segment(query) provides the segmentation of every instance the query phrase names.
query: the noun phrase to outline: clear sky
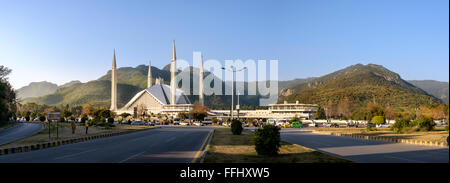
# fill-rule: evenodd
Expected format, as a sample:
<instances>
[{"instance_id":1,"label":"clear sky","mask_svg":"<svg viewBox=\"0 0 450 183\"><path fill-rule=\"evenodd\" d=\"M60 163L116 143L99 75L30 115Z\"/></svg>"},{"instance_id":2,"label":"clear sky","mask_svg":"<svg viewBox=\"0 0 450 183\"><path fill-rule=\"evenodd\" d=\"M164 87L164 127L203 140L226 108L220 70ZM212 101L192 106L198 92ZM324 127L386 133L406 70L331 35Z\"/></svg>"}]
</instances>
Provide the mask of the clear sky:
<instances>
[{"instance_id":1,"label":"clear sky","mask_svg":"<svg viewBox=\"0 0 450 183\"><path fill-rule=\"evenodd\" d=\"M113 49L117 49L117 67L134 67L152 60L152 65L161 68L170 62L172 40L176 39L177 57L192 61L192 51L202 51L206 59L256 59L279 59L279 80L285 80L315 76L321 76L357 63L371 63L383 65L408 80L430 79L442 81L449 81L449 7L448 0L294 0L290 1L232 0L213 1L209 0L175 1L171 0L149 1L126 0L121 1L107 0L28 0L0 0L0 64L13 69L10 81L16 89L32 82L44 80L60 84L73 80L87 81L96 79L103 75L110 69Z\"/></svg>"}]
</instances>

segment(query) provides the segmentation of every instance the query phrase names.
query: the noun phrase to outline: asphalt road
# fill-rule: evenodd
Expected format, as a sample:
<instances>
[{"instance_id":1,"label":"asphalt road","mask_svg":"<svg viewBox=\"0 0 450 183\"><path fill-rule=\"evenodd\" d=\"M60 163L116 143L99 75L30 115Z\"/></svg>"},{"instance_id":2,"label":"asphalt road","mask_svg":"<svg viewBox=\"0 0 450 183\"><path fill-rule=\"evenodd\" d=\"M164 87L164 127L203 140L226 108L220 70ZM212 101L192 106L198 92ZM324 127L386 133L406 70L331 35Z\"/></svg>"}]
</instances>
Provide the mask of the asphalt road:
<instances>
[{"instance_id":1,"label":"asphalt road","mask_svg":"<svg viewBox=\"0 0 450 183\"><path fill-rule=\"evenodd\" d=\"M158 129L154 129L123 135L99 139L67 145L29 152L4 155L0 155L0 163L150 163L154 162L169 163L184 163L191 162L208 134L213 128L207 127L170 127L166 126Z\"/></svg>"},{"instance_id":2,"label":"asphalt road","mask_svg":"<svg viewBox=\"0 0 450 183\"><path fill-rule=\"evenodd\" d=\"M36 123L20 123L14 126L0 131L0 145L6 144L15 141L32 135L42 130L42 124Z\"/></svg>"},{"instance_id":3,"label":"asphalt road","mask_svg":"<svg viewBox=\"0 0 450 183\"><path fill-rule=\"evenodd\" d=\"M449 148L438 147L430 146L414 145L379 141L353 138L327 135L315 134L308 131L300 131L297 129L283 129L281 132L281 136L282 140L307 147L312 149L359 163L449 163Z\"/></svg>"}]
</instances>

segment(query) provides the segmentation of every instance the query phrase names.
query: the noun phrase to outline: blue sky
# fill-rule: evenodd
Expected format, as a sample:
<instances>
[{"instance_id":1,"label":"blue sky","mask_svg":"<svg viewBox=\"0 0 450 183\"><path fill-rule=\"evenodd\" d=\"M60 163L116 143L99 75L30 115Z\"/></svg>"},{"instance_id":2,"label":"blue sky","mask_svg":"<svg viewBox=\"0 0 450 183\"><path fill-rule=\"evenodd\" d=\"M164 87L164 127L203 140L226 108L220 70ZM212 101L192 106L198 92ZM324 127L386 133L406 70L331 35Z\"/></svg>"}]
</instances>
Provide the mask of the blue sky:
<instances>
[{"instance_id":1,"label":"blue sky","mask_svg":"<svg viewBox=\"0 0 450 183\"><path fill-rule=\"evenodd\" d=\"M103 75L110 69L113 49L117 49L118 67L144 65L151 59L152 65L161 68L170 62L172 40L176 40L177 54L178 58L192 61L192 51L202 51L206 59L252 59L279 60L279 80L285 80L315 76L321 76L357 63L369 63L380 64L399 74L405 79L449 81L449 5L447 0L314 0L270 1L253 0L241 1L235 0L219 1L197 0L190 1L84 0L27 1L17 0L0 0L0 63L14 70L9 79L16 89L32 82L44 80L60 84L73 80L87 81L96 79Z\"/></svg>"}]
</instances>

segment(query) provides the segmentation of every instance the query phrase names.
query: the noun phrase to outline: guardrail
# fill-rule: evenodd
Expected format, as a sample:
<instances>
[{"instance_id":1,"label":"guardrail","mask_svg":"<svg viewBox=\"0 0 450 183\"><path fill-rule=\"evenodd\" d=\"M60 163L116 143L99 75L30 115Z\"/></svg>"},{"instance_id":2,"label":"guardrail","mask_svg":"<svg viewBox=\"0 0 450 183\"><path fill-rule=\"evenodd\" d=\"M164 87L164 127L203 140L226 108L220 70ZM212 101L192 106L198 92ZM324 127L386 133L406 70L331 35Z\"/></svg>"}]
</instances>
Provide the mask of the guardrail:
<instances>
[{"instance_id":1,"label":"guardrail","mask_svg":"<svg viewBox=\"0 0 450 183\"><path fill-rule=\"evenodd\" d=\"M324 132L312 131L312 133L321 134L331 135L335 136L339 136L355 138L371 140L375 140L388 142L397 143L403 143L407 144L424 145L435 146L444 147L448 147L448 143L441 141L432 141L418 140L408 139L396 138L377 136L371 136L359 134L352 134L333 132Z\"/></svg>"}]
</instances>

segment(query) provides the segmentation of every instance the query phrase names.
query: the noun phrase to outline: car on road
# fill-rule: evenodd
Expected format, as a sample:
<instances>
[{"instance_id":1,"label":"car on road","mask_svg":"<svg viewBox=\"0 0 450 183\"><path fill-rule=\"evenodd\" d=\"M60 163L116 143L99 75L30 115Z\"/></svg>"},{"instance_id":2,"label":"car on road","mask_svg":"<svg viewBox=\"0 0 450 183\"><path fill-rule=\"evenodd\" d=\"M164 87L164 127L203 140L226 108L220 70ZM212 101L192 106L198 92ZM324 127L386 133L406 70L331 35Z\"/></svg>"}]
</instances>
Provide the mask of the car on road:
<instances>
[{"instance_id":1,"label":"car on road","mask_svg":"<svg viewBox=\"0 0 450 183\"><path fill-rule=\"evenodd\" d=\"M290 125L295 128L302 128L303 126L303 124L301 122L297 121L294 122Z\"/></svg>"},{"instance_id":2,"label":"car on road","mask_svg":"<svg viewBox=\"0 0 450 183\"><path fill-rule=\"evenodd\" d=\"M113 123L114 125L118 125L120 123L118 121L114 121Z\"/></svg>"},{"instance_id":3,"label":"car on road","mask_svg":"<svg viewBox=\"0 0 450 183\"><path fill-rule=\"evenodd\" d=\"M155 125L160 125L162 123L158 120L156 120L154 121Z\"/></svg>"},{"instance_id":4,"label":"car on road","mask_svg":"<svg viewBox=\"0 0 450 183\"><path fill-rule=\"evenodd\" d=\"M178 125L188 126L189 124L190 123L186 121L182 121L178 123L180 124Z\"/></svg>"},{"instance_id":5,"label":"car on road","mask_svg":"<svg viewBox=\"0 0 450 183\"><path fill-rule=\"evenodd\" d=\"M323 127L331 127L332 125L333 124L327 123L323 123Z\"/></svg>"},{"instance_id":6,"label":"car on road","mask_svg":"<svg viewBox=\"0 0 450 183\"><path fill-rule=\"evenodd\" d=\"M155 126L155 123L153 122L146 122L145 125L150 126Z\"/></svg>"},{"instance_id":7,"label":"car on road","mask_svg":"<svg viewBox=\"0 0 450 183\"><path fill-rule=\"evenodd\" d=\"M193 124L193 125L198 126L203 126L201 122L197 121L196 120Z\"/></svg>"},{"instance_id":8,"label":"car on road","mask_svg":"<svg viewBox=\"0 0 450 183\"><path fill-rule=\"evenodd\" d=\"M376 125L372 123L368 123L367 122L366 127L376 127Z\"/></svg>"},{"instance_id":9,"label":"car on road","mask_svg":"<svg viewBox=\"0 0 450 183\"><path fill-rule=\"evenodd\" d=\"M317 127L317 124L315 123L311 123L307 125L310 127Z\"/></svg>"}]
</instances>

